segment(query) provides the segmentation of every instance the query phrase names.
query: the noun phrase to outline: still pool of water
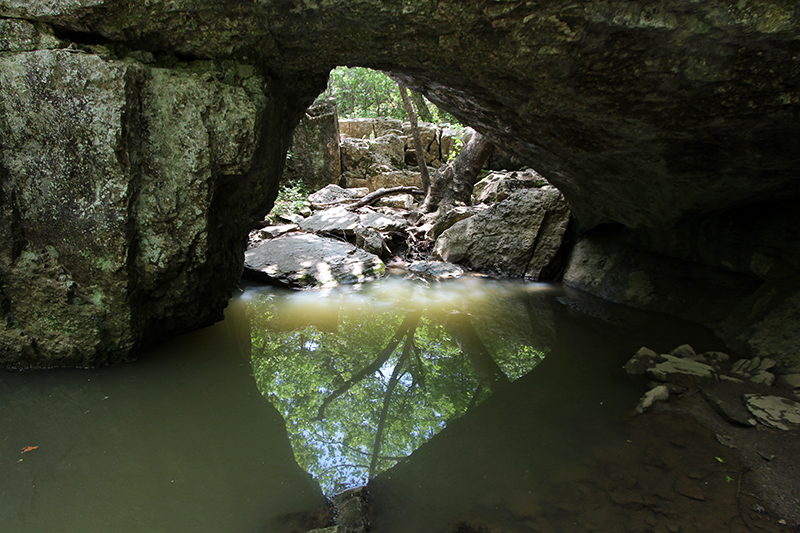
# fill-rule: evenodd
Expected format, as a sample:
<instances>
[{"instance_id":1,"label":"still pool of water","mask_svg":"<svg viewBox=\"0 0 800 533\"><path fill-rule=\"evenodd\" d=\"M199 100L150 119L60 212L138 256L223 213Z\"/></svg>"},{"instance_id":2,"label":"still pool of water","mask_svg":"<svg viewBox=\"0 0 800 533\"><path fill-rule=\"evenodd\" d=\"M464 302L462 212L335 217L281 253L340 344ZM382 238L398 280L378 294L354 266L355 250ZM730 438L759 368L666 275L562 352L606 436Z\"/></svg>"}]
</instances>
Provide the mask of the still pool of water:
<instances>
[{"instance_id":1,"label":"still pool of water","mask_svg":"<svg viewBox=\"0 0 800 533\"><path fill-rule=\"evenodd\" d=\"M392 278L365 287L317 292L291 292L265 287L247 287L232 301L223 323L167 342L133 363L97 370L60 370L0 373L0 524L9 532L105 531L302 532L329 524L325 496L368 482L372 531L662 531L727 530L738 514L716 457L734 472L737 459L693 425L664 416L628 417L645 386L625 378L620 366L643 344L664 352L688 341L699 350L721 349L720 343L703 330L661 316L624 312L547 285L500 282L470 278L434 285ZM734 506L720 510L675 493L683 477ZM591 319L577 309L589 303L612 320Z\"/></svg>"}]
</instances>

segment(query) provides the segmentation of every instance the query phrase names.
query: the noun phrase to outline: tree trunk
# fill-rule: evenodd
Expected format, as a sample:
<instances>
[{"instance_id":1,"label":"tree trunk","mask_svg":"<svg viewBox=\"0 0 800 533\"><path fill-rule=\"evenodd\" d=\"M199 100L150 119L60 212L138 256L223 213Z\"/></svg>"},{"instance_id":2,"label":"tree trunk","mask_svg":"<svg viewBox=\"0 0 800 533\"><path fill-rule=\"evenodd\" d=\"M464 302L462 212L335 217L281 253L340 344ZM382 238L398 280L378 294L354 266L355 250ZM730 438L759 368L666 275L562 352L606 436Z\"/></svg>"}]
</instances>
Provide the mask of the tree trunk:
<instances>
[{"instance_id":1,"label":"tree trunk","mask_svg":"<svg viewBox=\"0 0 800 533\"><path fill-rule=\"evenodd\" d=\"M412 135L423 187L426 192L430 190L430 181L425 160L425 153L423 149L417 121L417 117L408 95L408 89L398 81L398 85L403 102L411 124Z\"/></svg>"},{"instance_id":2,"label":"tree trunk","mask_svg":"<svg viewBox=\"0 0 800 533\"><path fill-rule=\"evenodd\" d=\"M417 111L417 113L420 119L425 122L433 122L434 120L431 112L426 103L423 95L414 91L411 91L410 96L412 100Z\"/></svg>"},{"instance_id":3,"label":"tree trunk","mask_svg":"<svg viewBox=\"0 0 800 533\"><path fill-rule=\"evenodd\" d=\"M486 137L476 131L467 144L461 151L454 161L441 167L431 178L431 184L426 197L421 207L421 212L428 213L438 210L443 212L457 205L470 205L472 192L481 169L493 150L493 145Z\"/></svg>"},{"instance_id":4,"label":"tree trunk","mask_svg":"<svg viewBox=\"0 0 800 533\"><path fill-rule=\"evenodd\" d=\"M445 328L470 362L481 382L493 392L510 383L509 379L496 362L476 332L469 316L463 313L453 313L445 320Z\"/></svg>"}]
</instances>

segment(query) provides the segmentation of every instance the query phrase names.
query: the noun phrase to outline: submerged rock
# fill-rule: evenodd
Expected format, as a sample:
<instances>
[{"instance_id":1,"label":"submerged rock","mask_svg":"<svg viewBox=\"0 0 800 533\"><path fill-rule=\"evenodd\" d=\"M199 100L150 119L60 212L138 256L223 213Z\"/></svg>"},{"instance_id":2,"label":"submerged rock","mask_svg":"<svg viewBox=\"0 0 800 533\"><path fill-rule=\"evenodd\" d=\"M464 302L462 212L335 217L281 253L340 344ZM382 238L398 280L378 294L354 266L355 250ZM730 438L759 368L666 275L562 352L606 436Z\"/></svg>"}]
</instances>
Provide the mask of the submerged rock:
<instances>
[{"instance_id":1,"label":"submerged rock","mask_svg":"<svg viewBox=\"0 0 800 533\"><path fill-rule=\"evenodd\" d=\"M263 243L245 253L245 273L253 278L281 284L294 288L331 287L342 284L351 284L372 281L383 276L385 272L385 266L379 257L360 249L349 243L325 238L310 233L290 233Z\"/></svg>"}]
</instances>

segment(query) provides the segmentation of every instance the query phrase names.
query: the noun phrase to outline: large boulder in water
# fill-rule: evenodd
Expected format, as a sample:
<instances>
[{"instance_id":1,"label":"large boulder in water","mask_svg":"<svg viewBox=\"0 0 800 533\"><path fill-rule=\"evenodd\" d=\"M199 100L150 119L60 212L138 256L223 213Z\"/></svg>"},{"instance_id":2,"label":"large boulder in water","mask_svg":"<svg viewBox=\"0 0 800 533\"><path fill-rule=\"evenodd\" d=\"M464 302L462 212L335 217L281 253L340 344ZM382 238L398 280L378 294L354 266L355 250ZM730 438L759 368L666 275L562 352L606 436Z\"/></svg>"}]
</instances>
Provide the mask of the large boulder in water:
<instances>
[{"instance_id":1,"label":"large boulder in water","mask_svg":"<svg viewBox=\"0 0 800 533\"><path fill-rule=\"evenodd\" d=\"M245 253L245 273L251 277L296 288L332 287L337 285L367 282L383 277L385 270L385 266L379 257L358 248L349 243L322 237L308 233L291 233L265 242Z\"/></svg>"},{"instance_id":2,"label":"large boulder in water","mask_svg":"<svg viewBox=\"0 0 800 533\"><path fill-rule=\"evenodd\" d=\"M540 189L524 190L495 205L453 225L438 237L434 246L433 255L444 261L461 264L478 271L496 273L504 276L536 280L546 276L555 259L560 248L570 219L570 211L563 197L553 186Z\"/></svg>"}]
</instances>

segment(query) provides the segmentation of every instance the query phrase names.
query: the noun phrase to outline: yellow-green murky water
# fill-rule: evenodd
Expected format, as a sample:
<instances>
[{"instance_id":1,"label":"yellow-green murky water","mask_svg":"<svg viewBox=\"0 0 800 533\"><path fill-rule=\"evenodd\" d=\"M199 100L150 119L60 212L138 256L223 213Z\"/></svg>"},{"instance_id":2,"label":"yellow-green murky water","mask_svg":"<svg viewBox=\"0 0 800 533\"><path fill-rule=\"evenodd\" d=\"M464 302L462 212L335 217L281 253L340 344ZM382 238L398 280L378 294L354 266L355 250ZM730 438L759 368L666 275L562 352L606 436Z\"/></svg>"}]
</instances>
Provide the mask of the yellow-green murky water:
<instances>
[{"instance_id":1,"label":"yellow-green murky water","mask_svg":"<svg viewBox=\"0 0 800 533\"><path fill-rule=\"evenodd\" d=\"M390 278L365 287L313 292L294 292L251 286L231 302L224 323L172 340L134 363L106 369L0 373L0 520L4 532L158 531L249 532L301 532L328 524L323 495L369 483L373 532L525 531L714 531L713 523L733 524L735 507L709 510L709 500L731 502L730 488L715 459L721 455L701 430L654 415L631 419L628 415L645 386L625 378L620 367L642 344L663 352L689 341L698 351L720 349L722 345L705 331L660 316L624 312L548 285L501 282L469 278L435 285ZM674 488L689 467L710 492L706 501L684 501ZM589 303L612 321L590 318L577 309Z\"/></svg>"}]
</instances>

